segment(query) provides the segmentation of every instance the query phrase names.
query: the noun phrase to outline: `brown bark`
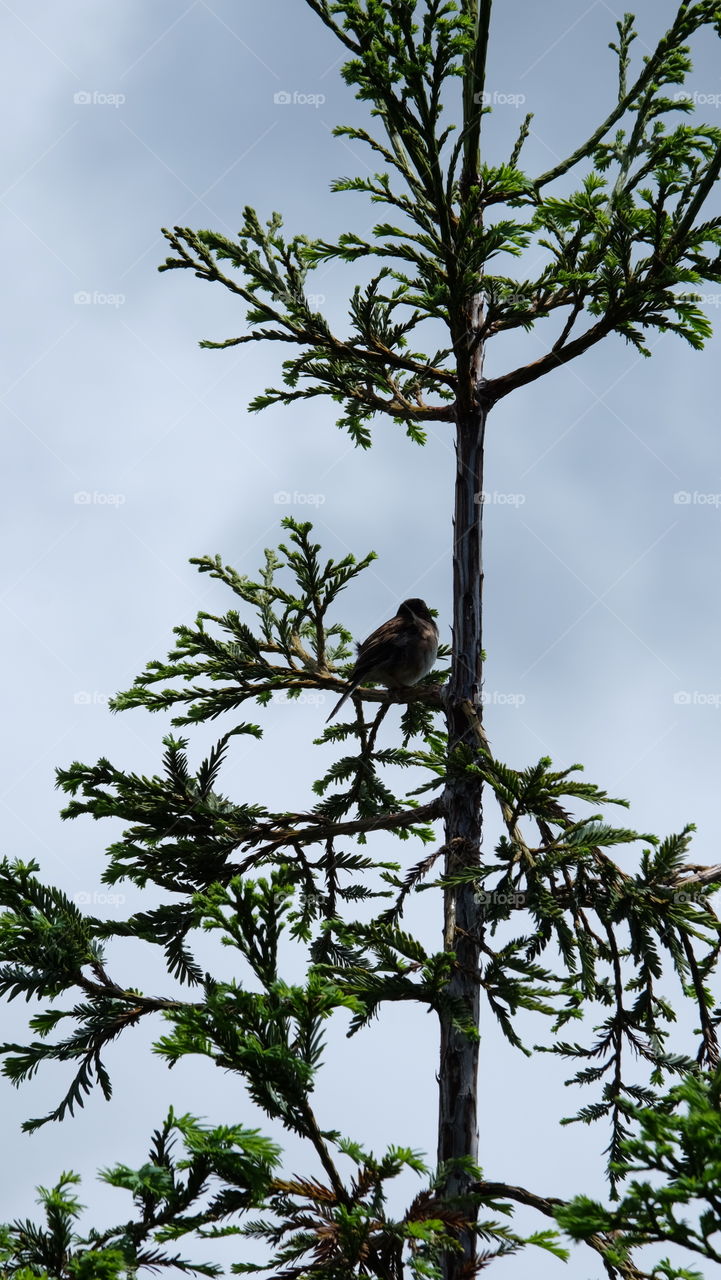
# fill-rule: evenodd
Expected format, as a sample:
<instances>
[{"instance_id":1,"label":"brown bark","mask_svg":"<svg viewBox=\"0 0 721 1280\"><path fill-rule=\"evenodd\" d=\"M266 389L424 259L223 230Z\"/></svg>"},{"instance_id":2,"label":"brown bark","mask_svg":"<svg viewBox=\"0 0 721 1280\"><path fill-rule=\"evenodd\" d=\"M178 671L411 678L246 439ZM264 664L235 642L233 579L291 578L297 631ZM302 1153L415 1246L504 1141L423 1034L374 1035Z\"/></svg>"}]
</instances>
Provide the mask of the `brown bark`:
<instances>
[{"instance_id":1,"label":"brown bark","mask_svg":"<svg viewBox=\"0 0 721 1280\"><path fill-rule=\"evenodd\" d=\"M477 735L468 714L469 702L477 711L476 729L481 720L482 658L482 538L484 439L487 412L492 401L483 395L483 344L480 338L483 322L483 297L479 278L476 294L465 305L461 325L452 332L457 356L456 417L456 472L453 535L453 658L446 705L449 751L463 744L473 753L477 750ZM459 1232L460 1251L448 1251L443 1261L444 1280L470 1280L476 1273L477 1245L475 1227L474 1176L453 1165L454 1161L478 1162L477 1092L479 1048L477 1035L469 1035L453 1025L453 1012L448 1008L441 1013L439 1086L438 1165L450 1164L444 1187L445 1196L456 1200L469 1225ZM477 1031L480 1019L479 951L480 941L480 908L472 885L448 886L444 894L444 949L454 955L454 967L447 993L449 1001L462 1006L466 1020ZM477 108L483 92L492 0L479 0L468 9L475 12L475 41L464 70L464 151L459 193L464 207L473 201L479 172L482 113ZM451 764L445 790L446 875L451 875L456 867L479 862L482 826L482 785L477 775L455 772Z\"/></svg>"},{"instance_id":2,"label":"brown bark","mask_svg":"<svg viewBox=\"0 0 721 1280\"><path fill-rule=\"evenodd\" d=\"M483 461L486 409L481 399L482 349L472 341L481 324L481 297L476 298L469 316L470 376L458 401L454 535L453 666L447 694L447 719L450 748L463 743L475 751L475 739L465 708L470 700L480 715L482 671L482 517ZM453 1026L451 1011L442 1013L439 1082L439 1164L464 1158L478 1163L477 1085L479 1041ZM480 1010L478 967L481 916L472 884L446 888L444 910L444 947L455 955L454 971L448 989L449 1000L460 1002L473 1026L478 1027ZM480 779L466 773L454 774L452 767L445 791L446 821L446 873L451 875L455 867L479 861L482 818ZM477 1244L472 1229L461 1231L462 1253L448 1253L444 1267L445 1280L455 1280L473 1275ZM444 1194L460 1201L471 1222L476 1216L472 1198L473 1179L460 1169L449 1171Z\"/></svg>"}]
</instances>

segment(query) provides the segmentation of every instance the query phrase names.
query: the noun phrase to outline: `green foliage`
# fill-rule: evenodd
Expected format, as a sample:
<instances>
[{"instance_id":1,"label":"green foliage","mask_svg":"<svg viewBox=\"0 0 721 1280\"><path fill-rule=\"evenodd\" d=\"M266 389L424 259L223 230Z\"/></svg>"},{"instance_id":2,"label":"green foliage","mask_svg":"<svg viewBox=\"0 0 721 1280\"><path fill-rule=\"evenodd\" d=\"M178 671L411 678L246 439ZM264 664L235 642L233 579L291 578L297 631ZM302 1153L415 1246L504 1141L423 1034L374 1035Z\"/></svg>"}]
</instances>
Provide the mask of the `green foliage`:
<instances>
[{"instance_id":1,"label":"green foliage","mask_svg":"<svg viewBox=\"0 0 721 1280\"><path fill-rule=\"evenodd\" d=\"M106 1169L103 1180L132 1196L132 1217L119 1227L81 1234L73 1173L40 1194L46 1222L0 1226L0 1266L18 1280L130 1280L143 1268L215 1276L219 1269L165 1253L166 1243L230 1235L256 1251L237 1254L232 1273L268 1272L284 1280L437 1279L473 1235L480 1268L530 1245L566 1257L555 1229L519 1236L508 1223L515 1201L532 1206L599 1252L609 1277L638 1280L632 1247L669 1240L718 1261L718 1079L702 1075L717 1064L719 1010L709 989L721 942L709 895L721 884L721 871L688 862L691 827L663 841L607 820L608 793L544 758L520 771L494 758L472 703L463 705L468 730L448 743L443 669L409 690L358 689L351 719L321 728L315 743L325 756L309 811L278 811L224 794L221 774L239 735L252 747L262 725L235 718L252 702L260 722L273 699L320 701L344 688L351 664L350 633L336 617L337 597L375 558L325 560L308 524L287 519L287 537L253 581L211 556L193 562L233 594L232 608L176 628L174 647L113 700L113 709L172 713L176 728L231 718L196 770L189 761L190 740L165 733L161 772L148 778L117 768L108 759L58 770L67 818L118 819L123 829L109 844L103 880L154 889L161 901L122 920L100 921L39 880L36 864L0 864L0 994L31 1003L31 1043L1 1045L5 1074L18 1086L48 1062L69 1063L75 1075L56 1109L26 1129L72 1113L95 1084L110 1098L106 1045L146 1016L163 1016L155 1050L170 1066L191 1053L234 1075L254 1109L305 1142L313 1168L307 1176L282 1176L282 1152L256 1128L207 1126L171 1111L140 1167ZM420 444L428 422L456 423L581 354L614 331L646 354L648 331L670 329L700 348L711 331L693 290L721 277L721 219L700 217L721 168L721 129L693 121L693 104L672 91L691 71L688 41L708 27L721 34L718 0L683 1L670 28L636 69L632 15L617 22L618 95L605 120L574 152L540 175L519 167L531 119L528 115L507 158L490 166L480 148L490 111L484 92L491 0L306 0L348 53L342 73L381 130L341 126L336 133L370 147L379 172L339 179L334 189L362 193L386 215L367 240L348 230L334 243L283 234L280 214L264 221L248 206L237 239L181 227L165 233L173 253L161 269L188 269L227 288L244 304L247 332L206 347L271 341L291 345L280 386L255 397L250 408L326 395L341 407L339 423L362 449L370 446L372 419L386 413ZM574 1063L573 1084L591 1097L572 1119L610 1123L609 1177L620 1199L613 1213L582 1197L567 1207L516 1187L486 1183L468 1158L429 1170L414 1149L392 1146L379 1157L336 1129L321 1130L311 1103L331 1019L356 1035L389 1004L413 1002L471 1044L479 1033L466 1001L453 992L461 944L452 924L442 953L431 953L413 936L408 907L422 889L450 900L460 886L473 901L480 995L512 1045L524 1053L531 1014L551 1035L542 1048ZM503 831L490 856L456 837L439 846L437 825L456 786L497 804ZM341 338L315 306L311 274L323 263L377 258L381 268L350 294L348 333ZM491 338L544 320L557 324L542 357L479 384L479 353ZM124 938L163 949L169 986L162 996L128 988L111 974L102 944ZM699 1016L697 1065L670 1041L675 1012L665 987L671 975ZM203 971L195 951L202 932L218 938L235 964L230 979ZM422 856L407 871L379 858L379 834L420 842ZM390 1211L394 1180L411 1174L424 1183L404 1212ZM638 855L636 872L623 871L611 855L618 846ZM701 1206L694 1224L678 1218L676 1209L693 1201ZM400 741L382 738L399 708ZM654 1274L692 1276L661 1261ZM579 1040L555 1038L572 1021ZM442 854L446 871L430 879Z\"/></svg>"},{"instance_id":2,"label":"green foliage","mask_svg":"<svg viewBox=\"0 0 721 1280\"><path fill-rule=\"evenodd\" d=\"M357 192L392 210L394 221L375 224L370 240L345 231L335 243L282 236L280 214L264 224L249 207L237 240L184 227L164 232L173 252L161 269L190 268L201 278L222 283L245 302L249 333L207 347L268 340L291 344L296 353L283 364L283 385L254 398L251 409L324 395L344 405L338 424L364 449L371 443L370 422L380 412L403 424L411 438L422 443L425 421L453 421L466 393L476 343L558 316L558 323L544 356L486 381L482 392L489 407L514 389L558 367L615 331L648 356L647 332L671 330L699 349L711 334L710 324L694 290L705 281L721 282L721 217L702 221L699 215L721 171L721 128L691 121L696 104L680 90L692 68L687 41L707 26L719 31L718 3L681 3L674 22L632 78L633 16L617 21L618 98L603 123L576 151L543 174L528 174L518 166L532 116L527 116L508 160L493 166L478 151L482 122L493 110L484 100L485 28L478 25L477 4L427 0L422 6L396 0L366 4L306 0L350 53L342 75L383 126L383 138L360 126L336 128L336 133L370 148L380 171L338 180L334 190ZM309 276L318 265L334 259L352 262L378 257L384 261L379 273L351 294L348 337L342 338L313 306ZM411 336L427 321L441 322L448 336L445 346L431 354L409 349ZM508 261L522 257L545 264L532 278L508 274ZM469 343L468 310L480 289L484 304L483 324ZM456 138L457 103L452 88L463 78L463 125ZM226 275L218 265L226 261L237 274Z\"/></svg>"},{"instance_id":3,"label":"green foliage","mask_svg":"<svg viewBox=\"0 0 721 1280\"><path fill-rule=\"evenodd\" d=\"M133 1280L139 1269L215 1277L221 1273L216 1264L194 1264L161 1247L193 1231L207 1237L228 1232L221 1224L230 1213L254 1209L264 1203L273 1185L273 1172L279 1160L279 1148L256 1131L239 1126L210 1128L188 1115L176 1117L171 1109L162 1127L154 1132L147 1160L138 1170L119 1165L101 1172L102 1181L132 1194L133 1217L121 1225L83 1235L77 1230L83 1209L73 1189L80 1181L77 1175L64 1172L53 1189L39 1188L39 1201L45 1212L46 1226L39 1226L31 1221L15 1222L0 1229L0 1258L5 1276L23 1280ZM178 1138L183 1142L183 1153L177 1160L173 1152Z\"/></svg>"},{"instance_id":4,"label":"green foliage","mask_svg":"<svg viewBox=\"0 0 721 1280\"><path fill-rule=\"evenodd\" d=\"M250 606L257 619L257 631L241 620L237 606L220 618L201 611L194 627L176 627L177 645L165 662L151 661L132 689L115 697L110 705L115 711L138 705L155 712L186 704L189 710L173 719L175 725L192 724L234 710L252 697L264 706L274 692L296 694L302 689L340 688L338 677L328 665L350 657L349 634L338 622L326 627L325 616L339 593L376 558L372 551L358 563L351 554L339 562L319 560L320 546L309 541L312 526L286 517L281 523L290 533L290 544L267 552L257 583L222 564L220 556L193 559L199 570L227 585L239 601ZM158 690L154 687L178 678L183 688ZM261 735L256 725L241 725L232 731ZM201 686L190 682L198 678L210 682ZM277 577L285 570L285 586Z\"/></svg>"},{"instance_id":5,"label":"green foliage","mask_svg":"<svg viewBox=\"0 0 721 1280\"><path fill-rule=\"evenodd\" d=\"M653 1092L630 1075L629 1059L647 1062L652 1084L691 1068L692 1060L669 1050L668 1040L677 1016L667 993L669 971L675 971L681 994L695 998L699 1015L699 1062L717 1062L720 1014L706 982L717 962L721 925L708 899L721 877L697 884L686 860L692 827L664 841L607 824L596 815L578 820L569 815L565 802L569 797L597 806L610 803L606 792L572 777L573 770L553 772L547 759L519 774L489 757L485 776L500 803L507 832L496 848L497 861L478 867L460 867L442 882L479 884L479 899L490 938L500 932L500 946L484 945L487 960L482 981L485 994L508 1040L523 1048L515 1023L522 1008L554 1015L553 1033L593 1010L602 1017L589 1044L559 1040L535 1048L577 1062L579 1069L567 1084L601 1087L600 1100L583 1106L573 1119L587 1123L610 1118L609 1174L615 1186L621 1142L628 1134L628 1102L650 1102ZM607 849L638 843L650 845L640 852L638 873L625 873L609 856ZM526 933L509 932L506 923L521 909L529 918ZM530 819L539 833L533 843L522 833L521 820ZM545 954L554 967L540 967L536 961Z\"/></svg>"},{"instance_id":6,"label":"green foliage","mask_svg":"<svg viewBox=\"0 0 721 1280\"><path fill-rule=\"evenodd\" d=\"M717 1263L721 1261L718 1236L721 1231L721 1109L721 1075L718 1069L709 1073L693 1072L661 1099L655 1098L649 1107L627 1107L628 1115L639 1126L636 1134L620 1143L618 1172L629 1180L623 1195L612 1210L581 1195L556 1211L557 1220L570 1237L580 1241L600 1232L612 1235L614 1243L610 1259L620 1265L627 1263L632 1249L641 1243L672 1243ZM667 1259L657 1267L657 1273L673 1280L699 1277L701 1273L677 1267Z\"/></svg>"},{"instance_id":7,"label":"green foliage","mask_svg":"<svg viewBox=\"0 0 721 1280\"><path fill-rule=\"evenodd\" d=\"M672 970L700 1013L700 1061L715 1061L719 1017L707 986L719 946L719 924L707 898L718 879L698 883L687 860L690 829L662 842L607 822L599 812L617 801L578 777L578 766L557 772L546 758L520 772L494 758L476 721L480 750L447 749L439 688L431 677L419 690L401 694L406 747L380 748L376 739L388 707L386 694L372 723L365 722L362 704L380 697L373 689L358 690L356 721L323 730L318 746L354 739L358 750L337 760L315 787L320 799L311 813L272 813L258 805L235 805L220 789L220 773L238 725L225 732L193 773L186 740L166 736L163 776L147 778L117 770L106 760L59 771L59 784L70 797L64 817L120 818L124 830L110 843L104 880L156 886L169 900L121 921L100 921L37 880L35 864L4 863L0 869L0 987L8 999L51 1000L29 1020L38 1040L3 1046L5 1074L18 1085L50 1060L71 1063L76 1075L50 1116L25 1122L29 1129L81 1106L93 1083L112 1093L102 1053L113 1039L148 1015L162 1014L165 1025L155 1050L170 1065L192 1053L239 1077L256 1109L308 1142L326 1177L269 1183L270 1147L253 1130L213 1130L212 1142L194 1122L170 1120L154 1144L155 1157L139 1170L118 1169L107 1179L131 1192L158 1240L209 1227L263 1237L275 1251L273 1266L316 1267L327 1253L332 1274L362 1274L360 1258L374 1256L379 1268L404 1262L415 1276L437 1276L437 1258L472 1220L469 1205L446 1202L432 1179L401 1220L385 1216L385 1186L411 1159L364 1157L356 1184L343 1176L337 1162L355 1154L354 1140L318 1128L311 1101L330 1019L340 1017L354 1036L387 1005L409 1002L446 1017L471 1040L478 1032L463 1001L449 995L454 952L428 953L402 921L414 893L465 883L473 885L484 923L482 995L510 1043L527 1053L521 1021L531 1012L551 1022L551 1051L578 1064L573 1084L602 1091L575 1119L611 1121L610 1172L614 1185L626 1169L620 1159L637 1120L634 1105L650 1105L659 1082L692 1066L666 1044L675 1013L660 986ZM309 526L287 521L292 545L266 554L266 575L253 584L216 560L198 561L240 599L242 610L209 619L244 640L234 673L228 666L228 646L202 625L193 634L192 663L185 642L163 663L153 662L115 706L160 709L163 681L174 682L168 705L190 706L198 722L218 717L217 684L237 707L255 696L262 710L274 693L339 686L332 662L348 658L348 632L328 615L335 597L358 567L352 558L324 571ZM494 856L480 865L456 860L440 880L428 880L441 850L436 847L406 873L359 848L380 831L434 843L445 801L394 795L386 781L401 769L420 777L419 793L450 778L479 774L496 802L504 827ZM126 989L109 974L102 943L124 936L164 949L168 975L193 993L192 999ZM531 1243L557 1251L557 1238L542 1233L522 1238L491 1220L477 1225L490 1259ZM203 972L194 955L198 932L214 933L235 958L235 976L227 981ZM196 1163L181 1186L166 1158L171 1131L180 1133ZM556 1032L591 1008L602 1018L588 1042L557 1041ZM127 1232L118 1258L104 1235L102 1246L120 1277L141 1237ZM622 872L610 851L641 843L637 873ZM190 1208L211 1175L220 1181L210 1208ZM251 1224L238 1222L252 1205L273 1216ZM648 1064L645 1084L629 1067L629 1056ZM292 590L278 584L280 566L295 577ZM574 817L568 806L587 805L591 816Z\"/></svg>"}]
</instances>

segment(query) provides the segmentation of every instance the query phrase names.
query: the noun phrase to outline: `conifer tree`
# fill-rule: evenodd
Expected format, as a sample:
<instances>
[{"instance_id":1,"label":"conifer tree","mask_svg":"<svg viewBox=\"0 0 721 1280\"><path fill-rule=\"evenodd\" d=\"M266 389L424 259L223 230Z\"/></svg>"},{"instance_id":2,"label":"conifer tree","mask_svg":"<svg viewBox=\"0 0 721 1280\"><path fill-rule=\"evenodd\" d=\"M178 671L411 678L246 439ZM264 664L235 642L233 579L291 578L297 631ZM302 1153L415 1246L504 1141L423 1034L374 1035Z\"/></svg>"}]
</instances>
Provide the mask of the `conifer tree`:
<instances>
[{"instance_id":1,"label":"conifer tree","mask_svg":"<svg viewBox=\"0 0 721 1280\"><path fill-rule=\"evenodd\" d=\"M26 1121L27 1130L71 1114L94 1085L111 1096L103 1050L148 1015L164 1020L156 1048L169 1064L194 1053L238 1076L256 1110L306 1141L308 1172L290 1176L279 1145L258 1127L205 1125L169 1110L138 1169L114 1165L101 1176L132 1195L133 1211L121 1224L80 1234L75 1174L40 1192L46 1223L16 1222L0 1230L2 1273L19 1277L129 1277L146 1267L215 1275L218 1269L175 1252L183 1237L236 1236L236 1271L283 1277L469 1278L496 1259L531 1246L565 1256L563 1233L595 1250L608 1276L639 1280L636 1246L676 1244L717 1262L721 1257L717 1026L721 1015L708 988L721 942L709 896L721 883L721 866L700 868L688 860L691 827L663 840L612 823L608 793L549 760L505 765L492 752L482 725L482 533L485 422L510 392L561 369L614 332L648 356L647 333L671 330L701 349L711 329L694 290L721 279L721 218L703 215L721 167L721 131L694 119L694 102L678 94L691 68L689 40L721 36L721 3L685 0L648 57L635 57L633 16L616 23L617 95L602 123L573 153L540 175L523 168L530 114L505 162L484 160L491 0L305 0L345 50L344 79L370 108L369 127L338 126L336 133L368 147L379 172L337 180L336 191L360 193L385 210L370 240L347 231L335 243L284 233L281 217L245 209L238 239L182 226L165 232L171 253L161 270L187 270L236 294L247 328L206 348L270 342L288 348L279 383L254 397L251 410L325 396L339 406L338 424L363 451L371 448L376 420L392 419L419 447L427 422L442 423L456 439L457 469L453 510L453 642L434 672L412 689L358 688L342 718L319 733L338 753L304 812L278 811L224 794L221 771L235 736L261 737L264 708L276 697L344 690L353 654L337 600L374 557L326 559L309 524L285 518L285 538L252 581L214 555L193 562L227 589L228 610L179 625L167 659L153 660L112 706L173 713L160 770L152 778L126 773L105 759L58 770L66 817L120 818L125 829L108 847L104 882L157 886L168 900L117 923L94 918L40 878L37 865L6 861L0 870L0 990L39 1003L28 1044L4 1044L4 1072L18 1085L50 1061L73 1065L73 1082L50 1115ZM529 1012L550 1026L548 1050L569 1062L588 1099L575 1117L605 1134L612 1205L487 1180L479 1167L477 1083L483 1012L521 1052ZM438 1150L425 1156L402 1144L371 1153L347 1116L322 1127L312 1097L329 1019L343 1010L358 1035L383 1006L402 1000L434 1012L440 1028ZM312 303L312 271L328 261L380 260L371 281L353 289L346 335L338 334ZM125 988L106 961L104 943L122 937L164 949L169 992L157 996ZM487 344L499 334L538 327L545 353L513 369L483 372ZM439 901L439 950L431 954L405 925L407 905L423 889ZM229 982L202 970L193 951L199 930L215 932L235 953L238 976ZM698 1016L698 1044L672 1052L668 975ZM223 717L224 732L195 771L188 756L193 726ZM389 1187L405 1169L419 1175L419 1191L400 1215L388 1210ZM482 799L499 809L504 831L493 851L483 839ZM537 1209L540 1229L525 1236L512 1223L517 1203ZM283 972L283 937L305 956L301 977ZM416 853L399 865L387 859L391 835ZM623 871L613 856L617 845L633 849L637 871ZM660 1259L652 1272L672 1278L697 1274ZM512 275L513 259L544 262L532 276ZM263 1265L243 1249L246 1240L267 1246ZM428 333L444 335L440 349L422 351Z\"/></svg>"}]
</instances>

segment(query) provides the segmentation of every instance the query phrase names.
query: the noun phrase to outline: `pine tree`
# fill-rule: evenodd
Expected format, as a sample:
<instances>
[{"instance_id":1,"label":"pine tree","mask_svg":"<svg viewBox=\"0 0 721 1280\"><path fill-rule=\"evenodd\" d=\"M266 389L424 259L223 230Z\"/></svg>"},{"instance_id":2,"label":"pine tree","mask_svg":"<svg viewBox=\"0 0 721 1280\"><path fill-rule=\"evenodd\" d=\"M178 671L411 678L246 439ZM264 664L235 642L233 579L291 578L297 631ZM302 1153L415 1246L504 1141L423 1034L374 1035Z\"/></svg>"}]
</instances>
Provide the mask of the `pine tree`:
<instances>
[{"instance_id":1,"label":"pine tree","mask_svg":"<svg viewBox=\"0 0 721 1280\"><path fill-rule=\"evenodd\" d=\"M648 356L647 333L672 330L700 349L711 331L694 289L721 278L721 218L702 219L721 168L721 130L694 121L694 102L678 93L691 68L689 39L721 34L721 4L685 0L652 53L636 65L632 15L617 22L618 99L590 138L544 174L528 174L521 165L530 114L504 164L483 161L483 130L489 127L486 62L492 0L305 0L345 50L344 79L370 108L377 129L339 126L335 133L369 147L379 172L337 181L337 192L358 192L390 210L368 241L348 231L334 243L285 235L279 214L265 220L248 206L237 240L180 226L165 232L172 253L160 270L186 270L232 291L245 306L246 332L206 347L272 342L289 345L280 383L255 397L252 410L324 395L340 406L338 424L363 451L371 447L373 420L388 416L421 446L428 421L455 429L457 465L453 518L453 646L439 653L442 666L411 689L358 688L343 721L326 726L318 741L339 751L304 812L275 811L222 794L221 772L235 735L261 736L260 725L236 717L277 698L343 690L351 665L350 635L337 618L337 599L374 557L326 560L309 524L285 518L286 537L251 581L215 556L193 561L228 590L228 610L175 627L175 646L114 699L114 710L171 711L176 729L227 717L228 727L194 773L185 736L167 735L158 776L127 774L105 759L58 770L67 817L121 818L124 833L109 846L104 881L159 887L168 900L119 923L95 919L39 878L37 865L5 861L0 871L0 990L43 1004L31 1018L32 1042L3 1045L5 1074L18 1085L50 1060L74 1065L73 1083L50 1115L25 1122L28 1130L73 1113L94 1085L111 1097L103 1050L128 1027L159 1013L166 1028L156 1047L169 1064L196 1053L240 1077L255 1108L307 1142L309 1173L288 1177L278 1143L242 1124L213 1128L169 1111L138 1170L115 1165L101 1176L134 1197L131 1220L81 1236L73 1173L41 1192L47 1224L13 1223L0 1232L3 1274L22 1277L125 1277L145 1267L217 1274L172 1252L184 1235L238 1235L237 1272L260 1270L277 1277L469 1277L494 1260L532 1245L566 1256L559 1228L597 1251L609 1276L642 1277L631 1252L637 1245L671 1241L718 1262L721 1203L718 1157L718 1021L709 984L721 943L709 895L721 882L721 867L699 868L687 860L692 828L664 840L612 823L606 809L621 802L546 758L520 769L495 758L482 726L482 529L485 420L507 394L569 363L614 332ZM482 1002L519 1051L528 1012L550 1020L551 1052L569 1061L589 1100L573 1119L607 1126L612 1210L583 1196L569 1204L525 1188L485 1180L479 1167L477 1087ZM402 1145L372 1154L358 1134L320 1128L312 1098L329 1018L343 1010L357 1035L384 1005L402 1000L435 1012L440 1028L438 1147L434 1163ZM370 282L352 291L348 336L340 337L312 304L312 272L327 261L381 260ZM103 944L121 937L162 947L174 994L157 997L121 987L110 972ZM552 336L542 357L487 378L482 363L491 338L545 321ZM403 913L420 890L443 899L443 946L431 954L406 927ZM669 971L699 1016L698 1052L678 1055L668 1043L674 1012L664 992ZM193 951L198 930L213 931L237 956L238 978L228 982L202 970ZM388 1210L389 1188L408 1169L421 1177L420 1191L400 1216ZM482 798L497 807L505 830L493 852L483 847ZM530 1205L551 1223L526 1237L512 1226L514 1204ZM426 847L409 868L386 860L390 836ZM304 955L303 977L284 977L282 939ZM615 846L632 846L638 870L628 874L613 858ZM514 258L545 263L531 278L508 275ZM246 1260L243 1239L268 1246L265 1266ZM701 1204L698 1223L680 1222L673 1210ZM672 1278L695 1274L664 1261L654 1271ZM440 350L417 350L427 333L444 335ZM400 734L388 739L391 709L400 707ZM629 1057L646 1065L645 1084L629 1068ZM560 1038L576 1022L580 1039Z\"/></svg>"}]
</instances>

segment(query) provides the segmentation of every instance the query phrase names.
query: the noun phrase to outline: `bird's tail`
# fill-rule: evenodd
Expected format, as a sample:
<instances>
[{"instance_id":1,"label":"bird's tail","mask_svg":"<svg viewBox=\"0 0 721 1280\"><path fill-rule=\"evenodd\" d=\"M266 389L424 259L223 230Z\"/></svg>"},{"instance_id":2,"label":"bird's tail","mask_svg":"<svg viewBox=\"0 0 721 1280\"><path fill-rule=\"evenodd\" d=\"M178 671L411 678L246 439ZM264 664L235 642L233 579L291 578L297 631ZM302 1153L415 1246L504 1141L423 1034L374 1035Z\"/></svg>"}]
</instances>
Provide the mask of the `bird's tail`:
<instances>
[{"instance_id":1,"label":"bird's tail","mask_svg":"<svg viewBox=\"0 0 721 1280\"><path fill-rule=\"evenodd\" d=\"M357 688L357 684L351 684L338 701L329 714L326 720L326 724L332 719L355 690Z\"/></svg>"}]
</instances>

